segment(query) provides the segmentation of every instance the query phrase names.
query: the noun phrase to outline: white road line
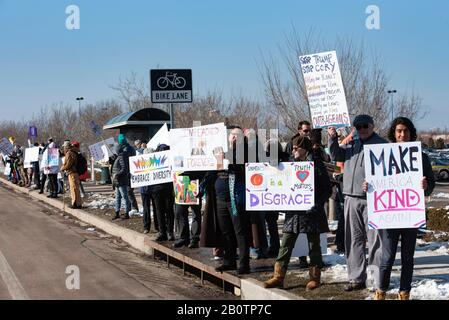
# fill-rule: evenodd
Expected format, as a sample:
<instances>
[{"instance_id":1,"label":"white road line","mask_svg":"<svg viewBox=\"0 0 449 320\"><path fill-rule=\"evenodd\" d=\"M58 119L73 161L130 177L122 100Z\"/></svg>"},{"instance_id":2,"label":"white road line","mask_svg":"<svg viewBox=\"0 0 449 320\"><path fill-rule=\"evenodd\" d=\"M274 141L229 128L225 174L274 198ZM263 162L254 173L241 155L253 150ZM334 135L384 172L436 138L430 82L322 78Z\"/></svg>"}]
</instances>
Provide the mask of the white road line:
<instances>
[{"instance_id":1,"label":"white road line","mask_svg":"<svg viewBox=\"0 0 449 320\"><path fill-rule=\"evenodd\" d=\"M0 275L6 285L10 295L13 300L30 300L30 299L10 266L2 252L0 250Z\"/></svg>"}]
</instances>

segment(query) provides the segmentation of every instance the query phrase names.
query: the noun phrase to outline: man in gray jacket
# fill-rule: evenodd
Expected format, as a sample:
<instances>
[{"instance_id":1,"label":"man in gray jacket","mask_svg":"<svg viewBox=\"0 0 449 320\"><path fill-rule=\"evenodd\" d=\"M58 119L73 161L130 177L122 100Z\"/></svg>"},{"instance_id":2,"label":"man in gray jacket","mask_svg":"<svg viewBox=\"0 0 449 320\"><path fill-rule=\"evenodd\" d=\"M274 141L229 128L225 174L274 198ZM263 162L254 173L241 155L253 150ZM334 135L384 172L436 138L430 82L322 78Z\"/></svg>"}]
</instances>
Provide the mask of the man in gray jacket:
<instances>
[{"instance_id":1,"label":"man in gray jacket","mask_svg":"<svg viewBox=\"0 0 449 320\"><path fill-rule=\"evenodd\" d=\"M367 266L365 255L366 240L368 240L368 266L377 274L379 270L380 256L380 238L383 231L375 230L368 230L367 215L367 205L366 194L362 188L365 177L364 152L364 145L369 144L374 144L387 143L387 140L382 138L374 132L374 122L371 116L367 115L358 115L354 120L353 125L357 130L358 138L352 141L344 148L339 146L335 127L328 127L329 141L329 147L332 160L337 161L344 162L343 189L343 194L345 195L344 208L345 232L345 246L349 284L345 288L346 291L359 290L366 288ZM374 279L379 278L374 274Z\"/></svg>"}]
</instances>

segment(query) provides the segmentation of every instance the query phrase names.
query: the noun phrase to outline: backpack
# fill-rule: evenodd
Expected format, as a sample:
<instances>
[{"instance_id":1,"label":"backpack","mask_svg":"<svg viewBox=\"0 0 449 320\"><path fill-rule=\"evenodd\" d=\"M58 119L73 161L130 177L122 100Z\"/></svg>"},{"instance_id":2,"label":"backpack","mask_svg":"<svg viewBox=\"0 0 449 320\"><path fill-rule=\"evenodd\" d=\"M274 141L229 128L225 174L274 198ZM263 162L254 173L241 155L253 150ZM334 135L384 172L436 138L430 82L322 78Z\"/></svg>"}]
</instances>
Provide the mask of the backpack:
<instances>
[{"instance_id":1,"label":"backpack","mask_svg":"<svg viewBox=\"0 0 449 320\"><path fill-rule=\"evenodd\" d=\"M87 161L85 157L80 153L77 154L76 170L77 172L80 176L86 173L87 171Z\"/></svg>"}]
</instances>

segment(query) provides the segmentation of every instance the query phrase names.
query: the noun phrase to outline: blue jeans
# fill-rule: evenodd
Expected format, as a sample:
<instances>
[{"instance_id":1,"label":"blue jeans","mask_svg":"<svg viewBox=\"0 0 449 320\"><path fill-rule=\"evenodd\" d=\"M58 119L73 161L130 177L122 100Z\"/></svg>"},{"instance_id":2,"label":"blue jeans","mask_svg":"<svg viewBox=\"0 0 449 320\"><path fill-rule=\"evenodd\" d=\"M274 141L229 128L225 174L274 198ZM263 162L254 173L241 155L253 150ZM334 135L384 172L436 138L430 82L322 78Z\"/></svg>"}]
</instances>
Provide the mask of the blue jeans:
<instances>
[{"instance_id":1,"label":"blue jeans","mask_svg":"<svg viewBox=\"0 0 449 320\"><path fill-rule=\"evenodd\" d=\"M123 198L125 202L125 214L128 214L130 210L130 200L128 196L128 186L116 186L115 201L115 213L120 212L121 204L121 199Z\"/></svg>"},{"instance_id":2,"label":"blue jeans","mask_svg":"<svg viewBox=\"0 0 449 320\"><path fill-rule=\"evenodd\" d=\"M392 268L395 260L399 238L401 238L401 266L400 291L410 291L413 274L414 262L414 256L417 234L417 229L387 229L386 232L387 236L383 238L383 253L382 253L379 271L379 289L383 291L387 291L389 287Z\"/></svg>"}]
</instances>

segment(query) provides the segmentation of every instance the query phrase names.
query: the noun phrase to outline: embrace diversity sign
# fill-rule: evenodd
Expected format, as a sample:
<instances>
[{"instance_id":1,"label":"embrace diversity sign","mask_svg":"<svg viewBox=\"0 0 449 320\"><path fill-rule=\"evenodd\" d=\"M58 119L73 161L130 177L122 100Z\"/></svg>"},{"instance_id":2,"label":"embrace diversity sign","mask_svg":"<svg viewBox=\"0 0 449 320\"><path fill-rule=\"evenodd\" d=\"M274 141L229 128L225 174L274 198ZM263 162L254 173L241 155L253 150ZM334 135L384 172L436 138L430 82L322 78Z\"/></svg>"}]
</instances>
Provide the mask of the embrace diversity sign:
<instances>
[{"instance_id":1,"label":"embrace diversity sign","mask_svg":"<svg viewBox=\"0 0 449 320\"><path fill-rule=\"evenodd\" d=\"M130 178L132 188L140 187L172 182L171 169L169 157L169 150L160 152L135 156L129 158Z\"/></svg>"},{"instance_id":2,"label":"embrace diversity sign","mask_svg":"<svg viewBox=\"0 0 449 320\"><path fill-rule=\"evenodd\" d=\"M314 204L314 162L281 162L277 167L271 166L267 163L250 163L246 164L246 210L251 211L276 211L281 210L296 211L309 210Z\"/></svg>"},{"instance_id":3,"label":"embrace diversity sign","mask_svg":"<svg viewBox=\"0 0 449 320\"><path fill-rule=\"evenodd\" d=\"M370 229L415 228L420 228L426 226L424 191L421 186L421 182L423 175L421 144L420 142L411 142L409 143L400 143L369 145L364 145L364 152L366 180L369 184L369 188L367 193L368 211L368 224Z\"/></svg>"},{"instance_id":4,"label":"embrace diversity sign","mask_svg":"<svg viewBox=\"0 0 449 320\"><path fill-rule=\"evenodd\" d=\"M325 52L301 56L300 59L301 68L307 93L313 128L321 128L330 126L341 127L350 126L350 121L343 84L338 63L337 56L335 51Z\"/></svg>"}]
</instances>

